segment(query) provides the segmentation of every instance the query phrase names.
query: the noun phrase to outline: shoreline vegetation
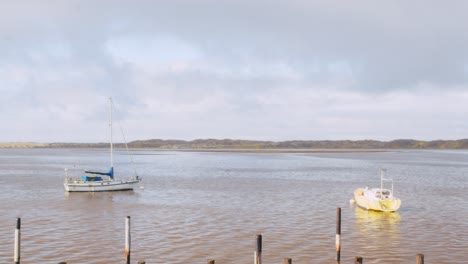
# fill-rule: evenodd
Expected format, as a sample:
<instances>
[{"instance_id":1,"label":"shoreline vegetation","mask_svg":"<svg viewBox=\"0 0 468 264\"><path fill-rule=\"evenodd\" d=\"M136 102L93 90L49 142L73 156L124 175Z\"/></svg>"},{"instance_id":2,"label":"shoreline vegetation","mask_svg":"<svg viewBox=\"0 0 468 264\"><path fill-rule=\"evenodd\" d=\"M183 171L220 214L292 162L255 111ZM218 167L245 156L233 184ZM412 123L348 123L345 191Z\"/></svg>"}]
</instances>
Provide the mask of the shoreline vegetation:
<instances>
[{"instance_id":1,"label":"shoreline vegetation","mask_svg":"<svg viewBox=\"0 0 468 264\"><path fill-rule=\"evenodd\" d=\"M25 142L0 142L0 148L46 148L50 145L47 143L43 143Z\"/></svg>"},{"instance_id":2,"label":"shoreline vegetation","mask_svg":"<svg viewBox=\"0 0 468 264\"><path fill-rule=\"evenodd\" d=\"M468 149L468 139L452 140L442 140L424 141L408 139L400 139L389 141L363 140L324 140L320 141L304 140L280 141L281 142L267 141L244 140L228 139L198 139L189 141L181 140L172 140L151 139L147 140L138 140L127 143L129 148L154 149L168 150L187 151L224 152L289 152L293 153L306 152L351 152L362 151L373 152L391 149ZM6 142L0 144L0 148L107 148L110 143L46 143L24 142ZM122 143L115 143L115 148L123 148L126 146Z\"/></svg>"}]
</instances>

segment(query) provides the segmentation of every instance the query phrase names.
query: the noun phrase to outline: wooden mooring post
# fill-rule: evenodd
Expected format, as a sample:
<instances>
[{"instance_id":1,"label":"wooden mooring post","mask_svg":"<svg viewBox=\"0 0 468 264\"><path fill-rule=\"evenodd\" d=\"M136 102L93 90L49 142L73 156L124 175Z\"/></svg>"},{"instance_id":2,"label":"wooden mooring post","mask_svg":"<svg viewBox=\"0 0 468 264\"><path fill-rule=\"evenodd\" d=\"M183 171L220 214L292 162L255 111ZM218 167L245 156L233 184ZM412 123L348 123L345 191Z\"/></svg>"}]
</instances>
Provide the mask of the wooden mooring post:
<instances>
[{"instance_id":1,"label":"wooden mooring post","mask_svg":"<svg viewBox=\"0 0 468 264\"><path fill-rule=\"evenodd\" d=\"M424 255L422 254L417 254L416 259L416 263L419 264L424 264Z\"/></svg>"},{"instance_id":2,"label":"wooden mooring post","mask_svg":"<svg viewBox=\"0 0 468 264\"><path fill-rule=\"evenodd\" d=\"M261 264L261 260L262 246L262 235L260 234L258 234L256 238L256 250L254 254L254 264Z\"/></svg>"},{"instance_id":3,"label":"wooden mooring post","mask_svg":"<svg viewBox=\"0 0 468 264\"><path fill-rule=\"evenodd\" d=\"M131 247L131 243L130 224L130 216L128 216L126 217L125 228L125 248L126 260L126 264L130 264Z\"/></svg>"},{"instance_id":4,"label":"wooden mooring post","mask_svg":"<svg viewBox=\"0 0 468 264\"><path fill-rule=\"evenodd\" d=\"M340 262L341 247L341 209L339 206L336 210L336 261L339 262Z\"/></svg>"},{"instance_id":5,"label":"wooden mooring post","mask_svg":"<svg viewBox=\"0 0 468 264\"><path fill-rule=\"evenodd\" d=\"M21 218L17 218L16 224L15 235L14 254L14 262L15 264L19 264L20 262L20 249L21 231L20 233L21 225Z\"/></svg>"},{"instance_id":6,"label":"wooden mooring post","mask_svg":"<svg viewBox=\"0 0 468 264\"><path fill-rule=\"evenodd\" d=\"M336 210L336 260L338 264L340 263L341 243L341 209L339 206ZM15 233L14 250L14 264L20 264L20 255L21 233L21 218L17 218L16 225ZM131 246L130 216L127 216L125 223L125 244L126 264L130 264ZM254 264L261 264L262 254L262 235L257 233L256 240L256 249L254 253ZM424 254L416 254L416 264L424 264ZM363 258L356 255L354 263L357 264L363 264ZM283 264L292 264L292 258L284 258ZM215 264L215 259L208 259L206 264ZM144 264L146 263L143 259L137 263L140 264ZM59 262L59 264L66 264L66 262Z\"/></svg>"}]
</instances>

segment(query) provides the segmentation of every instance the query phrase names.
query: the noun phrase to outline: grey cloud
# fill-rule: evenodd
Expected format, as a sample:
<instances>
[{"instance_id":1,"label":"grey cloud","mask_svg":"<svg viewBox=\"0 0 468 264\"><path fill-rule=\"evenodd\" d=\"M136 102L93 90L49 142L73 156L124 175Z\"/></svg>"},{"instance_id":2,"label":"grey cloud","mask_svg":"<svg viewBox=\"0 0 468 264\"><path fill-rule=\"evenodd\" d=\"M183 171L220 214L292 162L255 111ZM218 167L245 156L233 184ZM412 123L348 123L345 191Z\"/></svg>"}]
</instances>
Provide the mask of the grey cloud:
<instances>
[{"instance_id":1,"label":"grey cloud","mask_svg":"<svg viewBox=\"0 0 468 264\"><path fill-rule=\"evenodd\" d=\"M25 111L29 105L45 109L45 113L53 114L58 109L72 108L84 102L89 111L80 112L81 118L98 122L99 116L106 116L106 109L98 109L106 97L114 95L119 108L128 110L133 119L147 103L143 117L164 119L157 104L171 108L167 121L184 119L186 127L180 126L178 131L190 130L188 121L202 117L209 121L200 124L199 135L204 135L201 126L209 124L213 132L215 124L222 123L224 132L237 131L246 135L259 135L269 130L283 137L289 137L282 127L296 127L297 134L307 135L319 132L306 126L319 127L321 123L331 127L340 115L353 120L349 112L364 126L377 117L367 116L365 111L351 111L352 105L335 113L331 106L347 100L341 98L336 100L324 98L328 94L362 94L364 98L407 91L412 95L421 93L420 89L462 92L467 90L468 35L466 14L468 3L459 1L429 3L425 1L203 1L87 1L3 1L0 5L0 87L2 94L0 109L9 113ZM260 122L263 127L255 129L239 125L244 119L253 124ZM378 105L362 103L373 107L377 116L382 113ZM232 121L231 125L221 121L221 116ZM122 46L110 47L123 38ZM128 54L118 48L128 48ZM322 96L318 98L310 95L315 93ZM329 134L337 133L330 128Z\"/></svg>"},{"instance_id":2,"label":"grey cloud","mask_svg":"<svg viewBox=\"0 0 468 264\"><path fill-rule=\"evenodd\" d=\"M4 46L2 53L14 51L14 56L41 46L41 42L60 41L72 49L73 60L99 64L109 64L105 43L115 36L136 34L154 36L161 35L174 36L199 50L207 61L217 61L241 68L247 61L260 62L259 66L272 63L281 63L288 65L309 82L332 82L343 77L346 73L328 71L328 65L335 63L349 64L356 82L350 88L376 91L380 90L409 89L423 82L449 87L466 84L466 71L468 38L464 13L468 4L458 1L431 5L421 1L394 1L390 2L360 1L350 3L339 1L310 2L302 1L273 2L269 1L96 1L49 1L38 3L30 0L15 4L7 3L2 14L4 22L1 28L2 35L6 35L17 48ZM312 64L317 71L309 71Z\"/></svg>"}]
</instances>

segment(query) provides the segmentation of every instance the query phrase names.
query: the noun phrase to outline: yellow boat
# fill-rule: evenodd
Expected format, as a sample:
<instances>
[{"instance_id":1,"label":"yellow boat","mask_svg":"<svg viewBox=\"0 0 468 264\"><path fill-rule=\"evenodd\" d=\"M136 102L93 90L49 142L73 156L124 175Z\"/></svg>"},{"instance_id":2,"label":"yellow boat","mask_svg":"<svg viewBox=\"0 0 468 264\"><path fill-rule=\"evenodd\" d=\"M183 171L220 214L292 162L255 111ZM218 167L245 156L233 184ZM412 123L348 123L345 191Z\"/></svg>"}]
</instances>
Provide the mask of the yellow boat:
<instances>
[{"instance_id":1,"label":"yellow boat","mask_svg":"<svg viewBox=\"0 0 468 264\"><path fill-rule=\"evenodd\" d=\"M393 196L393 180L389 179L384 179L384 174L386 170L382 168L381 173L381 187L379 188L367 189L369 188L359 188L354 191L354 200L358 206L364 209L369 210L379 211L386 212L393 212L399 209L401 205L401 200ZM392 181L392 186L391 190L383 188L383 181Z\"/></svg>"}]
</instances>

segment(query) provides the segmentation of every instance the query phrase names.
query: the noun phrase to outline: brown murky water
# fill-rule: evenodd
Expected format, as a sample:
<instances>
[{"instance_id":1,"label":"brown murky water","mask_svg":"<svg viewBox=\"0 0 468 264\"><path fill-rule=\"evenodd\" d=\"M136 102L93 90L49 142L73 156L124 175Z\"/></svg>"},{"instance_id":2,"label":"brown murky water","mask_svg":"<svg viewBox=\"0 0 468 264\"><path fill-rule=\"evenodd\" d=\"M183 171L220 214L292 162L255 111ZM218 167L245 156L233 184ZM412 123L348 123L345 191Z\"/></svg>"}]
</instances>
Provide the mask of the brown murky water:
<instances>
[{"instance_id":1,"label":"brown murky water","mask_svg":"<svg viewBox=\"0 0 468 264\"><path fill-rule=\"evenodd\" d=\"M16 217L22 217L22 263L57 263L64 260L68 263L124 263L124 236L125 216L131 216L132 236L132 263L142 260L152 263L206 263L207 258L213 258L218 263L253 263L256 233L263 234L263 263L282 263L284 257L291 257L294 263L335 263L335 207L342 207L342 263L352 263L355 256L362 256L365 263L415 263L416 254L423 253L427 263L465 263L468 252L468 187L468 151L404 151L380 153L326 153L322 154L278 153L271 154L241 153L203 153L136 150L134 154L159 154L157 155L134 155L137 170L144 181L144 189L131 192L94 193L65 193L62 184L65 169L106 169L108 165L108 154L106 150L44 149L21 150L0 149L0 263L12 263ZM364 211L349 204L354 188L379 186L379 170L382 166L388 169L387 176L395 180L395 195L403 200L402 206L397 213L387 214ZM124 151L116 156L116 173L131 173L133 169Z\"/></svg>"}]
</instances>

